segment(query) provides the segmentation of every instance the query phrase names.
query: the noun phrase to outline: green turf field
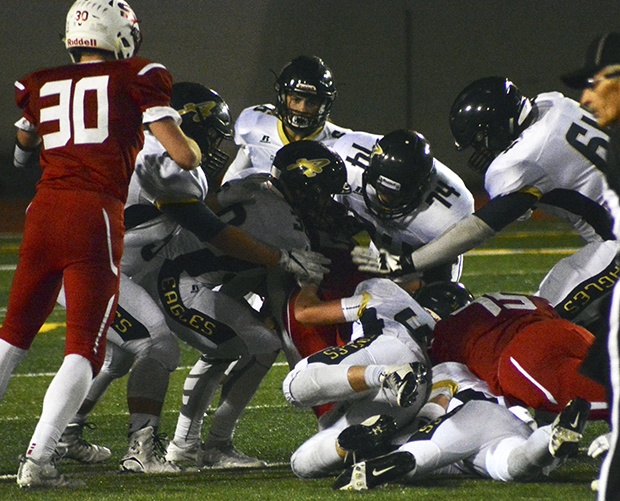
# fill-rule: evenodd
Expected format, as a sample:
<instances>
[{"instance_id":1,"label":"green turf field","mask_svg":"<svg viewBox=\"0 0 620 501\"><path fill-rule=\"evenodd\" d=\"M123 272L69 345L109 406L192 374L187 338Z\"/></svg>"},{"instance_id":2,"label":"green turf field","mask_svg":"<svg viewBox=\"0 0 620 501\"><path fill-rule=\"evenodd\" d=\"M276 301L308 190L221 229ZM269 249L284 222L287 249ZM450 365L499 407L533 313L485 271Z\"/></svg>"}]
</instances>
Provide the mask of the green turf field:
<instances>
[{"instance_id":1,"label":"green turf field","mask_svg":"<svg viewBox=\"0 0 620 501\"><path fill-rule=\"evenodd\" d=\"M64 346L63 311L58 308L49 319L44 333L40 334L24 363L14 376L0 408L0 500L27 499L66 500L110 500L197 499L233 501L240 500L286 500L347 499L434 500L522 500L537 499L592 500L596 497L590 490L590 482L597 476L600 461L588 458L584 452L540 483L511 484L460 477L424 479L415 487L392 486L364 493L344 493L332 491L332 478L302 482L292 474L287 464L290 454L315 431L316 423L312 413L291 408L283 397L279 386L288 369L281 359L272 369L241 421L236 434L236 445L242 452L262 458L272 465L266 468L247 470L211 470L167 476L148 476L118 473L118 461L126 450L127 411L125 401L125 379L115 382L91 416L98 429L85 432L85 439L109 446L113 452L112 460L102 465L86 466L67 461L62 463L63 472L87 482L87 487L73 490L21 491L15 483L18 456L24 452L38 418L44 393L54 372L60 365ZM513 225L487 245L466 255L463 280L476 295L485 292L532 292L551 265L581 245L581 240L562 225L552 221L532 221ZM192 350L184 348L182 367L173 375L160 430L172 435L184 377L198 356ZM19 238L0 235L0 321L4 318L9 287L16 261ZM584 449L591 439L607 430L604 424L591 422L587 426Z\"/></svg>"}]
</instances>

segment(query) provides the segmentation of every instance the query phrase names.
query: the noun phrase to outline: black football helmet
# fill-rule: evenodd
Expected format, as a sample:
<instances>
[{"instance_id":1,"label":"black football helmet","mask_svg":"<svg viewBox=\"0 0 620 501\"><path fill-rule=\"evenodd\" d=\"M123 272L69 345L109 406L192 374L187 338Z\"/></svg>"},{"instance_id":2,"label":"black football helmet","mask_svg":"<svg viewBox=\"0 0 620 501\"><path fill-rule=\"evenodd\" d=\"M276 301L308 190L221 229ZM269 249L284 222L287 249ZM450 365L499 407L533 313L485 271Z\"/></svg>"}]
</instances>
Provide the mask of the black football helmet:
<instances>
[{"instance_id":1,"label":"black football helmet","mask_svg":"<svg viewBox=\"0 0 620 501\"><path fill-rule=\"evenodd\" d=\"M227 103L214 91L198 83L188 82L180 82L173 84L171 96L171 106L179 112L182 119L181 128L184 133L196 141L202 150L202 167L209 179L213 179L220 173L227 163L230 156L219 148L222 140L233 138L232 118Z\"/></svg>"},{"instance_id":2,"label":"black football helmet","mask_svg":"<svg viewBox=\"0 0 620 501\"><path fill-rule=\"evenodd\" d=\"M420 134L415 131L399 129L385 135L377 142L371 153L369 165L362 175L362 191L367 208L375 215L384 219L394 219L412 212L419 206L435 175L434 159L428 141Z\"/></svg>"},{"instance_id":3,"label":"black football helmet","mask_svg":"<svg viewBox=\"0 0 620 501\"><path fill-rule=\"evenodd\" d=\"M471 293L462 283L450 281L437 281L424 286L417 291L413 296L416 301L423 307L430 310L442 319L448 317L450 314L474 301L474 297Z\"/></svg>"},{"instance_id":4,"label":"black football helmet","mask_svg":"<svg viewBox=\"0 0 620 501\"><path fill-rule=\"evenodd\" d=\"M272 181L304 221L315 227L320 227L329 216L328 211L332 204L332 195L348 192L346 168L343 161L338 154L321 143L309 140L303 140L290 143L283 147L276 153L271 170Z\"/></svg>"},{"instance_id":5,"label":"black football helmet","mask_svg":"<svg viewBox=\"0 0 620 501\"><path fill-rule=\"evenodd\" d=\"M278 116L287 126L296 131L313 131L323 126L328 119L333 102L336 96L336 90L331 70L319 57L302 55L294 59L283 68L276 80L275 87L277 95L276 112ZM316 96L320 101L320 106L318 112L312 115L298 113L288 109L286 96L292 93L307 96Z\"/></svg>"},{"instance_id":6,"label":"black football helmet","mask_svg":"<svg viewBox=\"0 0 620 501\"><path fill-rule=\"evenodd\" d=\"M469 84L458 96L452 106L450 114L450 125L457 149L461 150L471 146L475 150L468 163L472 169L484 173L495 157L509 146L529 124L527 120L532 109L531 101L523 95L514 83L504 77L486 77Z\"/></svg>"}]
</instances>

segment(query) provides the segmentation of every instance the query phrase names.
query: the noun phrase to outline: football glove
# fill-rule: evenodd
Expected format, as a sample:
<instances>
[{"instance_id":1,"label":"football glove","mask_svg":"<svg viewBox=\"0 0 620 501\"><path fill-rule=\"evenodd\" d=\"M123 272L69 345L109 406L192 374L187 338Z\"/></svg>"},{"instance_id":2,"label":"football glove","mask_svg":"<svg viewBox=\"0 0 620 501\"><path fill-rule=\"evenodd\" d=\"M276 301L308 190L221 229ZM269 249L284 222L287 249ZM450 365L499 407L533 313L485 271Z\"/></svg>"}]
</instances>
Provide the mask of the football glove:
<instances>
[{"instance_id":1,"label":"football glove","mask_svg":"<svg viewBox=\"0 0 620 501\"><path fill-rule=\"evenodd\" d=\"M394 255L383 249L376 250L369 247L355 246L351 253L352 259L360 271L383 275L401 275L414 272L415 268L410 255L398 256Z\"/></svg>"},{"instance_id":2,"label":"football glove","mask_svg":"<svg viewBox=\"0 0 620 501\"><path fill-rule=\"evenodd\" d=\"M588 451L588 457L596 458L608 452L610 445L609 441L610 437L610 433L606 433L594 439L590 445Z\"/></svg>"},{"instance_id":3,"label":"football glove","mask_svg":"<svg viewBox=\"0 0 620 501\"><path fill-rule=\"evenodd\" d=\"M281 254L278 265L281 269L294 275L295 279L299 284L318 283L322 281L324 275L329 272L328 265L332 262L328 258L319 253L307 250L295 249L292 250L280 249Z\"/></svg>"},{"instance_id":4,"label":"football glove","mask_svg":"<svg viewBox=\"0 0 620 501\"><path fill-rule=\"evenodd\" d=\"M225 183L216 194L217 202L220 207L225 208L241 203L246 205L255 203L255 196L257 189L257 185L248 185L241 183Z\"/></svg>"}]
</instances>

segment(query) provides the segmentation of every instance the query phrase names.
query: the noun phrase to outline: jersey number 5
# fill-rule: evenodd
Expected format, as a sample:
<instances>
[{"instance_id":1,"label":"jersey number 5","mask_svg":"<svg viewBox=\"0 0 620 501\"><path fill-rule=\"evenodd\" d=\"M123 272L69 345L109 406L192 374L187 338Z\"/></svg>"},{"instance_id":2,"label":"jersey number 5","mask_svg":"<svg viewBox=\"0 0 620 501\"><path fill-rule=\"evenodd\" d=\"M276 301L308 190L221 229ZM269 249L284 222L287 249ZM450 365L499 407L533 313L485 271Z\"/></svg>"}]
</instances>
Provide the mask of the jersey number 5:
<instances>
[{"instance_id":1,"label":"jersey number 5","mask_svg":"<svg viewBox=\"0 0 620 501\"><path fill-rule=\"evenodd\" d=\"M73 144L100 144L108 137L108 75L100 76L85 77L74 83L71 79L47 82L40 88L40 97L58 96L58 104L40 109L40 123L54 121L58 122L58 131L42 135L46 150L66 145L73 136ZM87 93L96 98L96 117L86 117L86 99ZM86 124L96 124L95 128Z\"/></svg>"},{"instance_id":2,"label":"jersey number 5","mask_svg":"<svg viewBox=\"0 0 620 501\"><path fill-rule=\"evenodd\" d=\"M598 135L588 138L588 135L592 136L593 132L599 129L595 121L585 116L581 116L581 124L576 123L572 123L565 136L568 143L589 161L601 170L605 171L606 163L605 159L601 154L606 152L608 145L606 140Z\"/></svg>"}]
</instances>

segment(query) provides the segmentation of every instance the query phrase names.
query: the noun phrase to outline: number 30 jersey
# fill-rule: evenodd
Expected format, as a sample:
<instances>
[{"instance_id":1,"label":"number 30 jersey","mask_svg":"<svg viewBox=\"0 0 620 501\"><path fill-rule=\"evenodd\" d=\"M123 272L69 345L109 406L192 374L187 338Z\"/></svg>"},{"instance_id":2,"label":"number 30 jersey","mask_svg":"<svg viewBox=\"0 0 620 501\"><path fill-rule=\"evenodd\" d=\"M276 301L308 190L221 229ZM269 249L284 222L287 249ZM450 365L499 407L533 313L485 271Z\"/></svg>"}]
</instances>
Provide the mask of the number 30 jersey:
<instances>
[{"instance_id":1,"label":"number 30 jersey","mask_svg":"<svg viewBox=\"0 0 620 501\"><path fill-rule=\"evenodd\" d=\"M375 217L368 209L365 203L362 191L362 173L368 165L372 149L381 136L363 132L354 132L345 135L336 141L333 148L345 162L347 169L348 182L351 187L351 194L337 195L336 199L372 227L372 237L374 244L395 254L409 253L434 239L463 218L474 212L474 198L460 177L435 158L434 163L436 174L419 207L412 212L396 219L386 220Z\"/></svg>"},{"instance_id":2,"label":"number 30 jersey","mask_svg":"<svg viewBox=\"0 0 620 501\"><path fill-rule=\"evenodd\" d=\"M515 142L492 162L485 176L485 188L491 199L517 192L527 192L540 198L536 208L568 220L587 242L618 238L620 226L620 209L617 196L609 187L605 176L608 135L598 127L593 116L574 101L557 92L539 94L535 99L533 113L537 113L533 123L527 127Z\"/></svg>"},{"instance_id":3,"label":"number 30 jersey","mask_svg":"<svg viewBox=\"0 0 620 501\"><path fill-rule=\"evenodd\" d=\"M60 189L93 191L112 195L124 202L135 159L143 144L142 123L169 117L178 118L178 113L169 106L172 79L168 71L161 65L140 57L133 57L128 59L84 64L77 64L35 71L15 83L15 97L24 117L16 124L19 129L36 131L42 138L43 146L40 156L42 175L39 185Z\"/></svg>"}]
</instances>

